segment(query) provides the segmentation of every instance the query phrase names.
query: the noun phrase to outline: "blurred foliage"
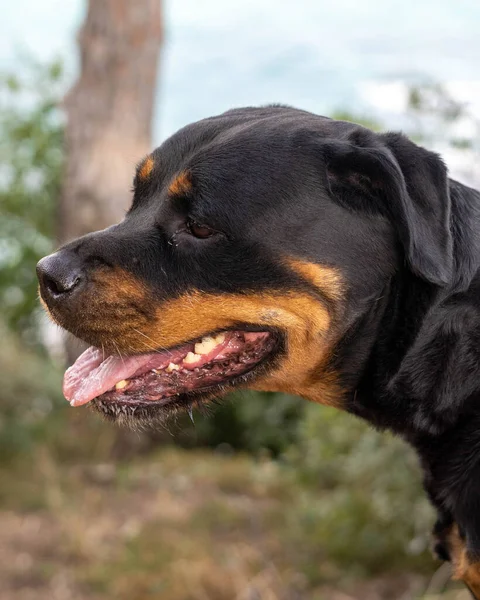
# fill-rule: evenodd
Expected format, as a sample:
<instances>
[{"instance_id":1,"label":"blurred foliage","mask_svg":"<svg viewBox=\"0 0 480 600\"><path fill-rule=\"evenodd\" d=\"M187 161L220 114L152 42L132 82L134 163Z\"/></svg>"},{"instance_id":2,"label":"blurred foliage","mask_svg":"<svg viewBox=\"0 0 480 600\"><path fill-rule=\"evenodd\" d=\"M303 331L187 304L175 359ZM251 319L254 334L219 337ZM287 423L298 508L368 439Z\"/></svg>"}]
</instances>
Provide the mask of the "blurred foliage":
<instances>
[{"instance_id":1,"label":"blurred foliage","mask_svg":"<svg viewBox=\"0 0 480 600\"><path fill-rule=\"evenodd\" d=\"M302 399L285 394L245 391L233 393L215 405L210 405L205 411L195 414L194 426L186 415L179 420L173 432L176 442L186 447L201 446L219 447L226 453L236 450L246 450L255 454L269 453L277 457L296 441L299 421L303 414L305 403Z\"/></svg>"},{"instance_id":2,"label":"blurred foliage","mask_svg":"<svg viewBox=\"0 0 480 600\"><path fill-rule=\"evenodd\" d=\"M465 114L465 106L461 103L455 100L445 89L443 85L436 83L420 84L411 85L408 92L408 106L411 112L415 112L419 115L436 115L440 117L445 121L451 123L457 120Z\"/></svg>"},{"instance_id":3,"label":"blurred foliage","mask_svg":"<svg viewBox=\"0 0 480 600\"><path fill-rule=\"evenodd\" d=\"M62 86L62 68L59 62L44 66L29 59L20 71L0 76L0 301L3 317L10 328L24 334L29 341L38 340L35 316L38 305L36 289L35 265L39 258L52 250L56 221L56 210L59 198L63 160L63 126L58 107Z\"/></svg>"},{"instance_id":4,"label":"blurred foliage","mask_svg":"<svg viewBox=\"0 0 480 600\"><path fill-rule=\"evenodd\" d=\"M297 537L303 539L305 553L312 557L316 554L319 540L328 540L328 556L340 564L349 565L349 571L361 575L379 573L389 568L419 567L432 564L428 549L430 531L433 524L433 512L423 492L416 456L404 442L386 433L377 431L359 419L331 408L307 404L298 428L297 440L286 452L285 461L294 471L297 479L310 490L317 490L315 503L308 498L297 500L297 514L303 515L297 526Z\"/></svg>"},{"instance_id":5,"label":"blurred foliage","mask_svg":"<svg viewBox=\"0 0 480 600\"><path fill-rule=\"evenodd\" d=\"M61 391L61 373L52 366L50 361L25 346L16 335L9 332L5 324L0 321L0 336L2 340L0 347L0 372L2 376L2 384L0 392L0 453L1 461L6 462L19 456L34 452L36 445L52 438L64 429L64 420L61 408L65 404Z\"/></svg>"},{"instance_id":6,"label":"blurred foliage","mask_svg":"<svg viewBox=\"0 0 480 600\"><path fill-rule=\"evenodd\" d=\"M429 82L409 86L407 104L407 115L413 123L413 130L410 135L415 140L428 146L432 146L440 142L460 150L470 150L476 147L480 141L480 122L469 111L466 105L456 100L442 84Z\"/></svg>"}]
</instances>

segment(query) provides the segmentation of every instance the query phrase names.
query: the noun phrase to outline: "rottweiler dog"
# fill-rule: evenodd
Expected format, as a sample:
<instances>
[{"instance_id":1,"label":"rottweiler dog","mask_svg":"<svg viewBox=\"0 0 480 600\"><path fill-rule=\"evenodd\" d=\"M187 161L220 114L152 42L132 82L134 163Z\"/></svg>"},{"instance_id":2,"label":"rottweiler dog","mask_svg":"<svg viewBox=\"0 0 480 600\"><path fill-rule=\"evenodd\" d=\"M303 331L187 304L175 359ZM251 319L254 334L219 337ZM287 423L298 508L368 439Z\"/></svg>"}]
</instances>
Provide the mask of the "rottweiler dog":
<instances>
[{"instance_id":1,"label":"rottweiler dog","mask_svg":"<svg viewBox=\"0 0 480 600\"><path fill-rule=\"evenodd\" d=\"M74 407L88 403L114 421L156 423L175 411L192 409L237 387L289 393L342 409L403 437L417 451L424 471L425 487L439 514L435 532L437 554L453 563L455 578L462 579L480 599L480 233L480 193L449 178L440 156L416 145L400 133L378 134L353 123L334 120L284 106L238 108L181 129L141 162L135 175L132 206L121 223L70 242L37 264L41 299L55 322L91 346L65 374L64 394Z\"/></svg>"}]
</instances>

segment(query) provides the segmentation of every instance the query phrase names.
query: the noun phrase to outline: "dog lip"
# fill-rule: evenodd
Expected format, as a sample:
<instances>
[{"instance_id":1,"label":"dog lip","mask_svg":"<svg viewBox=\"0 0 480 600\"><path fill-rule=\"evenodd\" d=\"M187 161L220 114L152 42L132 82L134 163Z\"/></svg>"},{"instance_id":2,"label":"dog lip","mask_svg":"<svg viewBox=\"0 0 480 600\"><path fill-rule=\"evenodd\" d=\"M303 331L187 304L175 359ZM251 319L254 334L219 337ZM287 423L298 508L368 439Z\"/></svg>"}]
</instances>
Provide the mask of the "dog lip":
<instances>
[{"instance_id":1,"label":"dog lip","mask_svg":"<svg viewBox=\"0 0 480 600\"><path fill-rule=\"evenodd\" d=\"M96 398L91 402L91 406L109 420L126 419L125 423L139 421L147 425L163 422L169 415L182 411L191 413L192 408L200 406L213 399L217 399L239 386L243 386L263 375L275 364L275 360L282 352L283 345L282 336L276 334L271 338L274 343L271 351L255 364L248 371L207 387L177 394L154 401L130 400L122 397L116 400L106 399L104 395Z\"/></svg>"},{"instance_id":2,"label":"dog lip","mask_svg":"<svg viewBox=\"0 0 480 600\"><path fill-rule=\"evenodd\" d=\"M276 344L276 337L269 331L255 331L243 329L209 334L202 338L165 351L124 357L108 356L104 359L100 350L91 346L64 375L64 394L73 406L79 406L87 403L96 398L103 396L113 402L117 400L130 402L145 399L149 402L156 402L168 397L199 388L209 387L238 374L249 370L271 352Z\"/></svg>"}]
</instances>

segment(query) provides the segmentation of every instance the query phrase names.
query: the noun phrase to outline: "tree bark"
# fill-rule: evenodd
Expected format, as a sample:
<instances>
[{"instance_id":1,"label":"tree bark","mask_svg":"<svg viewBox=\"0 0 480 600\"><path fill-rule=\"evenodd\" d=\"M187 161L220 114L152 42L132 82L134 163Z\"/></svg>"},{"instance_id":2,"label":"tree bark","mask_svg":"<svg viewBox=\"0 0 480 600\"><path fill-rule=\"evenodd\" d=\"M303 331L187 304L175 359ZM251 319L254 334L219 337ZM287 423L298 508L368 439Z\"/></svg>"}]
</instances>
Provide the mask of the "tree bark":
<instances>
[{"instance_id":1,"label":"tree bark","mask_svg":"<svg viewBox=\"0 0 480 600\"><path fill-rule=\"evenodd\" d=\"M64 243L77 237L120 221L129 205L135 164L151 150L151 131L159 55L162 38L161 0L89 0L86 20L78 36L80 52L80 77L63 100L66 116L66 170L59 214L59 242ZM72 362L80 352L79 345L72 340L66 340L67 359Z\"/></svg>"},{"instance_id":2,"label":"tree bark","mask_svg":"<svg viewBox=\"0 0 480 600\"><path fill-rule=\"evenodd\" d=\"M81 72L78 80L65 98L67 159L63 195L60 209L59 238L62 243L94 230L103 228L120 220L129 204L135 163L151 150L151 130L159 54L162 36L160 0L89 0L86 20L79 34Z\"/></svg>"}]
</instances>

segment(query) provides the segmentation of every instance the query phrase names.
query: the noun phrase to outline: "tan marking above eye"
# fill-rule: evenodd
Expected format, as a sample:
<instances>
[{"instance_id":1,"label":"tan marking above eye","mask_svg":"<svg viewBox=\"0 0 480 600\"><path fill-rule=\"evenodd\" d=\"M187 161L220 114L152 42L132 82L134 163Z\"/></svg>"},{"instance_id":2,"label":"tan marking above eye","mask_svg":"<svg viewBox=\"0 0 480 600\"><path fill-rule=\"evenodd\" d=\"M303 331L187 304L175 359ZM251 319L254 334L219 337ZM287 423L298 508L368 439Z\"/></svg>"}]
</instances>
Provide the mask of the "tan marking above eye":
<instances>
[{"instance_id":1,"label":"tan marking above eye","mask_svg":"<svg viewBox=\"0 0 480 600\"><path fill-rule=\"evenodd\" d=\"M140 167L138 174L140 180L145 181L150 175L154 167L154 162L153 157L149 156L144 159L144 160Z\"/></svg>"},{"instance_id":2,"label":"tan marking above eye","mask_svg":"<svg viewBox=\"0 0 480 600\"><path fill-rule=\"evenodd\" d=\"M168 193L173 196L179 196L186 195L190 193L192 189L192 185L191 176L188 171L183 171L176 175L170 184L168 189Z\"/></svg>"}]
</instances>

